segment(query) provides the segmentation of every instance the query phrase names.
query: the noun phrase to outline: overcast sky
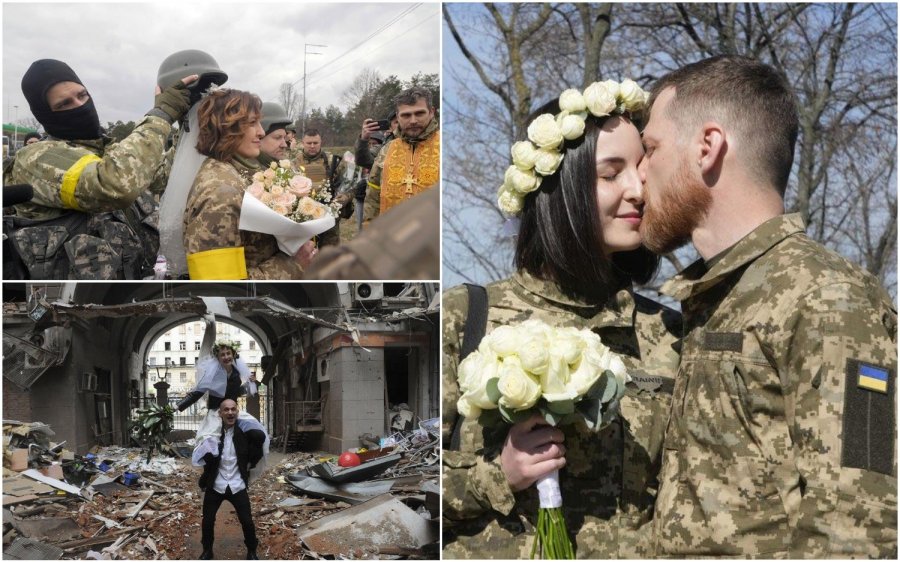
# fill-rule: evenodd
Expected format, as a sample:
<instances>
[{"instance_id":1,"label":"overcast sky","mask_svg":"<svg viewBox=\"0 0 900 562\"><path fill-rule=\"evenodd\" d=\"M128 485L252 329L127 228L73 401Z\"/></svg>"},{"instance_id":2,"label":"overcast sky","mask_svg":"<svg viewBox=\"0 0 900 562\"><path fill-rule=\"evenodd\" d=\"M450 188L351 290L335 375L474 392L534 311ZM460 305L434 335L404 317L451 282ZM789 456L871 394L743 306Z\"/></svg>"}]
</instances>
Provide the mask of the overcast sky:
<instances>
[{"instance_id":1,"label":"overcast sky","mask_svg":"<svg viewBox=\"0 0 900 562\"><path fill-rule=\"evenodd\" d=\"M32 116L21 90L21 77L33 61L44 58L60 59L70 65L93 95L102 122L136 120L150 108L159 64L169 55L183 49L199 49L210 53L229 76L226 86L253 91L265 101L278 101L280 84L294 81L298 90L302 89L304 43L328 46L308 49L324 54L307 56L307 108L334 104L346 110L341 95L363 68L375 69L384 77L394 74L404 81L418 72L436 73L440 72L439 3L328 3L182 2L176 3L3 3L3 91L3 123L15 119L17 104L19 120ZM376 31L391 24L362 45L356 46Z\"/></svg>"}]
</instances>

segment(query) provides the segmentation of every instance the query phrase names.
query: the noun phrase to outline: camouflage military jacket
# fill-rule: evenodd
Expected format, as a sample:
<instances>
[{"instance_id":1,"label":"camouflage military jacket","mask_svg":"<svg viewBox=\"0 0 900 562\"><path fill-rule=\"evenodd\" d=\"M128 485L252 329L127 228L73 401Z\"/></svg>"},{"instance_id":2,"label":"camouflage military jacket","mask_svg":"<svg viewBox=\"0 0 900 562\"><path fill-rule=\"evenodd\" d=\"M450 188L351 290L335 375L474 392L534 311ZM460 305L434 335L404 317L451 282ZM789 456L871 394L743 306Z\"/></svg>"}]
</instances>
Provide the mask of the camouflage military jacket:
<instances>
[{"instance_id":1,"label":"camouflage military jacket","mask_svg":"<svg viewBox=\"0 0 900 562\"><path fill-rule=\"evenodd\" d=\"M69 210L95 213L125 209L135 201L141 193L150 190L160 191L164 188L170 163L164 156L166 140L172 126L159 117L148 116L143 119L131 134L119 143L109 144L107 139L70 141L50 139L24 147L17 155L11 177L3 179L6 184L25 183L34 186L34 197L32 202L15 206L17 216L41 220L59 217Z\"/></svg>"},{"instance_id":2,"label":"camouflage military jacket","mask_svg":"<svg viewBox=\"0 0 900 562\"><path fill-rule=\"evenodd\" d=\"M395 207L377 219L356 238L342 246L325 248L307 270L306 279L337 280L367 279L396 280L431 280L440 278L440 190L429 190Z\"/></svg>"},{"instance_id":3,"label":"camouflage military jacket","mask_svg":"<svg viewBox=\"0 0 900 562\"><path fill-rule=\"evenodd\" d=\"M34 201L13 207L15 215L4 217L5 227L14 251L5 257L4 264L11 266L6 275L36 279L76 279L95 280L140 279L151 274L159 246L157 194L165 188L171 163L172 150L165 154L162 150L171 125L158 117L146 117L126 139L116 144L110 144L108 139L68 141L49 139L23 148L17 155L11 171L4 181L9 184L28 183L34 188Z\"/></svg>"},{"instance_id":4,"label":"camouflage military jacket","mask_svg":"<svg viewBox=\"0 0 900 562\"><path fill-rule=\"evenodd\" d=\"M236 157L231 163L225 163L209 157L203 163L192 186L185 209L183 226L185 250L190 264L192 254L221 249L242 249L248 279L297 279L302 277L302 268L293 258L281 252L274 237L267 234L242 230L238 228L245 187L250 184L250 176L258 169L256 163Z\"/></svg>"},{"instance_id":5,"label":"camouflage military jacket","mask_svg":"<svg viewBox=\"0 0 900 562\"><path fill-rule=\"evenodd\" d=\"M599 433L591 432L583 425L564 426L567 465L560 473L564 512L570 535L574 537L577 558L646 558L651 554L650 527L664 430L677 361L674 345L681 327L678 313L624 289L601 307L564 296L555 285L535 279L523 271L508 279L487 286L489 306L487 330L535 317L555 326L590 328L614 351L620 354L634 380L628 384L620 419ZM459 451L443 450L444 558L528 558L533 543L538 503L535 487L513 494L498 461L503 436L483 431L476 420L459 420L456 403L460 395L456 375L468 306L465 286L448 290L443 296L443 441L447 448L456 425L461 423Z\"/></svg>"},{"instance_id":6,"label":"camouflage military jacket","mask_svg":"<svg viewBox=\"0 0 900 562\"><path fill-rule=\"evenodd\" d=\"M896 404L896 308L873 277L808 238L797 214L768 220L718 258L709 270L699 261L663 286L663 291L683 301L685 336L667 432L654 529L660 555L676 557L727 557L800 558L897 557Z\"/></svg>"}]
</instances>

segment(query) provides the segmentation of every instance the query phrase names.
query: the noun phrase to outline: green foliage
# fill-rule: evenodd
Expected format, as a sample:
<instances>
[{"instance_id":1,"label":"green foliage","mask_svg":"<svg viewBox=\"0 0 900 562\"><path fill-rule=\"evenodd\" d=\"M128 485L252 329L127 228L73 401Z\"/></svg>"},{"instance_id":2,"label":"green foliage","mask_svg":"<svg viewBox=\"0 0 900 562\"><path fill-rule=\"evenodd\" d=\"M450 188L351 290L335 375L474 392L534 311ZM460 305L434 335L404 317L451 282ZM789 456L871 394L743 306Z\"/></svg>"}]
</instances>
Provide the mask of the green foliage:
<instances>
[{"instance_id":1,"label":"green foliage","mask_svg":"<svg viewBox=\"0 0 900 562\"><path fill-rule=\"evenodd\" d=\"M106 134L112 138L114 142L120 142L133 132L136 125L135 121L123 122L120 120L114 123L110 122L107 123Z\"/></svg>"},{"instance_id":2,"label":"green foliage","mask_svg":"<svg viewBox=\"0 0 900 562\"><path fill-rule=\"evenodd\" d=\"M486 392L488 399L495 404L497 404L502 396L500 391L498 387L499 379L500 378L496 377L488 380L486 387Z\"/></svg>"},{"instance_id":3,"label":"green foliage","mask_svg":"<svg viewBox=\"0 0 900 562\"><path fill-rule=\"evenodd\" d=\"M147 461L149 462L155 450L161 450L166 441L165 436L173 430L174 414L174 409L167 405L163 407L154 404L146 408L137 411L138 416L131 421L131 432L138 441L144 444L147 455Z\"/></svg>"},{"instance_id":4,"label":"green foliage","mask_svg":"<svg viewBox=\"0 0 900 562\"><path fill-rule=\"evenodd\" d=\"M514 410L506 408L502 405L497 408L506 423L513 424L524 421L531 417L535 411L533 408L524 410Z\"/></svg>"},{"instance_id":5,"label":"green foliage","mask_svg":"<svg viewBox=\"0 0 900 562\"><path fill-rule=\"evenodd\" d=\"M426 74L419 72L405 82L395 75L391 75L385 78L375 77L372 84L363 92L359 92L359 96L345 112L333 104L325 108L314 107L307 110L306 128L316 128L322 133L324 143L330 146L354 146L359 135L362 123L366 118L377 119L386 119L394 109L393 98L403 90L413 86L420 86L432 91L433 105L438 109L440 102L440 84L438 74Z\"/></svg>"}]
</instances>

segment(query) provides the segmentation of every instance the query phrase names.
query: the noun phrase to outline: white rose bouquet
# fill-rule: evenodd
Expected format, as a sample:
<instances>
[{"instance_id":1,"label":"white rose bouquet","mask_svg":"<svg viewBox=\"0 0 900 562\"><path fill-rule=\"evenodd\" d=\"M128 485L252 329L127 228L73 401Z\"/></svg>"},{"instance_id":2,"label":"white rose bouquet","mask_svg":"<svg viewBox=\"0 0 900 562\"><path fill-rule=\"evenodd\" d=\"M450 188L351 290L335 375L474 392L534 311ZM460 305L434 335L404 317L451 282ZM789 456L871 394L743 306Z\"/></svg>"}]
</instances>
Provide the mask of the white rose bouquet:
<instances>
[{"instance_id":1,"label":"white rose bouquet","mask_svg":"<svg viewBox=\"0 0 900 562\"><path fill-rule=\"evenodd\" d=\"M272 162L268 168L253 174L251 184L247 187L242 205L239 228L247 230L271 234L276 237L280 249L292 256L306 241L334 225L335 209L329 204L330 198L326 201L317 200L311 179L293 171L289 160L281 160L279 163Z\"/></svg>"},{"instance_id":2,"label":"white rose bouquet","mask_svg":"<svg viewBox=\"0 0 900 562\"><path fill-rule=\"evenodd\" d=\"M462 395L457 404L459 412L465 417L478 419L480 424L489 427L502 423L513 424L527 419L537 412L550 424L556 426L582 420L592 431L598 431L610 423L619 412L619 401L623 395L627 376L623 362L603 344L597 334L587 329L554 328L538 320L529 320L520 324L496 328L481 341L479 348L464 359L458 367L459 384ZM540 500L536 541L531 554L533 559L539 546L542 557L549 559L573 559L574 553L561 510L562 500L559 484L559 475L557 470L537 481Z\"/></svg>"}]
</instances>

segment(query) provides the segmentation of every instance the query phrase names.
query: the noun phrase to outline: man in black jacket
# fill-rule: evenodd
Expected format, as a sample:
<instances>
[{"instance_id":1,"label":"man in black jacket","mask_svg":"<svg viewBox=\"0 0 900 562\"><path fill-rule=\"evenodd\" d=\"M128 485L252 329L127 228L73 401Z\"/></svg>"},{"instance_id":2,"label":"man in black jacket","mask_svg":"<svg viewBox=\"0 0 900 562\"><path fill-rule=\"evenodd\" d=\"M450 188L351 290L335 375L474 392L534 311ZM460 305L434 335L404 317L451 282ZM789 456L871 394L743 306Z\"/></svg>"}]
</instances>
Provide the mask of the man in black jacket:
<instances>
[{"instance_id":1,"label":"man in black jacket","mask_svg":"<svg viewBox=\"0 0 900 562\"><path fill-rule=\"evenodd\" d=\"M237 424L238 414L238 406L234 400L226 399L220 404L219 411L223 424L223 430L219 445L219 456L206 453L204 469L199 481L200 488L205 491L202 512L202 543L203 551L200 560L213 560L214 529L217 511L223 501L228 500L234 507L243 530L248 560L258 560L256 552L258 543L254 524L252 520L250 502L247 491L250 471L262 458L265 436L261 430L242 431Z\"/></svg>"}]
</instances>

